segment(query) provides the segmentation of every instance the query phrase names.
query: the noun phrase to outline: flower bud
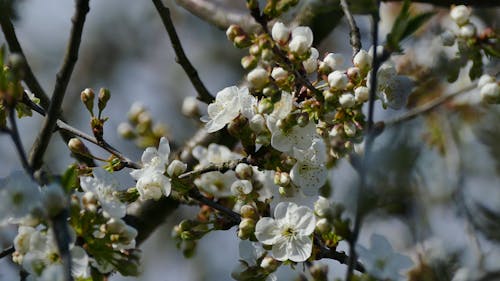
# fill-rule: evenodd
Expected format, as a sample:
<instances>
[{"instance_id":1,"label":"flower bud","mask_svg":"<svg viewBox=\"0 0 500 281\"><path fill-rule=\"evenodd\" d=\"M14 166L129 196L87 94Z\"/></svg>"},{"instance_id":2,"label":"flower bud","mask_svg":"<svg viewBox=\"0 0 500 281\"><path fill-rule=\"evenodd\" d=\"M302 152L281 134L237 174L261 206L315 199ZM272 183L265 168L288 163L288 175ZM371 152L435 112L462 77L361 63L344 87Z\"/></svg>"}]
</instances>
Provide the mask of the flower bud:
<instances>
[{"instance_id":1,"label":"flower bud","mask_svg":"<svg viewBox=\"0 0 500 281\"><path fill-rule=\"evenodd\" d=\"M328 82L331 88L337 89L339 90L344 89L349 81L349 80L347 76L344 72L340 71L334 71L328 75Z\"/></svg>"},{"instance_id":2,"label":"flower bud","mask_svg":"<svg viewBox=\"0 0 500 281\"><path fill-rule=\"evenodd\" d=\"M100 113L105 108L110 98L110 93L109 89L103 88L101 88L98 95L98 106Z\"/></svg>"},{"instance_id":3,"label":"flower bud","mask_svg":"<svg viewBox=\"0 0 500 281\"><path fill-rule=\"evenodd\" d=\"M288 72L284 69L281 67L274 67L271 73L271 77L278 82L282 81L286 81L288 77Z\"/></svg>"},{"instance_id":4,"label":"flower bud","mask_svg":"<svg viewBox=\"0 0 500 281\"><path fill-rule=\"evenodd\" d=\"M245 33L241 27L237 25L233 24L231 25L230 25L226 31L226 35L229 41L234 42L234 41L237 36L244 35Z\"/></svg>"},{"instance_id":5,"label":"flower bud","mask_svg":"<svg viewBox=\"0 0 500 281\"><path fill-rule=\"evenodd\" d=\"M314 281L315 280L321 281L324 280L328 280L328 266L323 264L317 263L316 263L309 267L309 270Z\"/></svg>"},{"instance_id":6,"label":"flower bud","mask_svg":"<svg viewBox=\"0 0 500 281\"><path fill-rule=\"evenodd\" d=\"M360 78L361 72L360 68L356 67L351 67L347 69L347 75L349 79L353 81L357 81Z\"/></svg>"},{"instance_id":7,"label":"flower bud","mask_svg":"<svg viewBox=\"0 0 500 281\"><path fill-rule=\"evenodd\" d=\"M325 90L324 92L323 90L323 95L325 99L326 102L335 102L336 98L336 95L329 90Z\"/></svg>"},{"instance_id":8,"label":"flower bud","mask_svg":"<svg viewBox=\"0 0 500 281\"><path fill-rule=\"evenodd\" d=\"M270 99L266 98L265 98L261 100L258 105L258 112L261 114L270 114L273 110L274 106Z\"/></svg>"},{"instance_id":9,"label":"flower bud","mask_svg":"<svg viewBox=\"0 0 500 281\"><path fill-rule=\"evenodd\" d=\"M242 57L241 62L242 67L247 70L255 68L257 66L258 60L255 56L251 55L246 56Z\"/></svg>"},{"instance_id":10,"label":"flower bud","mask_svg":"<svg viewBox=\"0 0 500 281\"><path fill-rule=\"evenodd\" d=\"M455 42L456 37L454 33L448 30L445 30L440 36L442 42L444 46L452 46Z\"/></svg>"},{"instance_id":11,"label":"flower bud","mask_svg":"<svg viewBox=\"0 0 500 281\"><path fill-rule=\"evenodd\" d=\"M243 205L240 209L240 213L243 218L255 218L257 215L257 210L252 205L246 204L247 205Z\"/></svg>"},{"instance_id":12,"label":"flower bud","mask_svg":"<svg viewBox=\"0 0 500 281\"><path fill-rule=\"evenodd\" d=\"M460 26L466 24L469 20L471 12L465 5L460 5L453 7L450 13L450 16L455 23Z\"/></svg>"},{"instance_id":13,"label":"flower bud","mask_svg":"<svg viewBox=\"0 0 500 281\"><path fill-rule=\"evenodd\" d=\"M312 30L308 27L302 26L300 26L293 29L292 34L292 38L290 42L289 43L289 47L292 52L300 55L304 54L309 51L310 48L313 42L313 35Z\"/></svg>"},{"instance_id":14,"label":"flower bud","mask_svg":"<svg viewBox=\"0 0 500 281\"><path fill-rule=\"evenodd\" d=\"M198 117L200 116L200 112L197 99L193 96L189 96L189 97L184 98L181 110L182 114L188 117Z\"/></svg>"},{"instance_id":15,"label":"flower bud","mask_svg":"<svg viewBox=\"0 0 500 281\"><path fill-rule=\"evenodd\" d=\"M182 162L182 161L176 159L172 161L167 168L167 174L171 177L177 177L186 171L187 167L187 164Z\"/></svg>"},{"instance_id":16,"label":"flower bud","mask_svg":"<svg viewBox=\"0 0 500 281\"><path fill-rule=\"evenodd\" d=\"M364 50L360 50L355 56L353 59L353 65L364 71L366 71L370 68L371 68L372 61L372 57L368 52Z\"/></svg>"},{"instance_id":17,"label":"flower bud","mask_svg":"<svg viewBox=\"0 0 500 281\"><path fill-rule=\"evenodd\" d=\"M249 54L254 56L258 56L261 52L261 49L259 45L257 44L252 44L254 45L250 46L249 50Z\"/></svg>"},{"instance_id":18,"label":"flower bud","mask_svg":"<svg viewBox=\"0 0 500 281\"><path fill-rule=\"evenodd\" d=\"M492 83L488 83L481 87L480 94L483 102L489 103L491 104L495 104L499 103L500 93L500 88L498 84L493 82Z\"/></svg>"},{"instance_id":19,"label":"flower bud","mask_svg":"<svg viewBox=\"0 0 500 281\"><path fill-rule=\"evenodd\" d=\"M87 156L91 155L88 149L85 145L80 139L76 138L71 138L68 142L68 147L70 150L72 152L76 154Z\"/></svg>"},{"instance_id":20,"label":"flower bud","mask_svg":"<svg viewBox=\"0 0 500 281\"><path fill-rule=\"evenodd\" d=\"M139 102L134 102L131 106L127 114L130 121L135 124L138 123L138 118L140 114L146 111L145 107Z\"/></svg>"},{"instance_id":21,"label":"flower bud","mask_svg":"<svg viewBox=\"0 0 500 281\"><path fill-rule=\"evenodd\" d=\"M344 93L346 94L342 94L339 98L339 101L340 105L344 108L350 108L354 106L355 104L355 96L350 93Z\"/></svg>"},{"instance_id":22,"label":"flower bud","mask_svg":"<svg viewBox=\"0 0 500 281\"><path fill-rule=\"evenodd\" d=\"M271 135L268 133L260 133L256 138L255 142L256 144L265 145L269 145L271 142Z\"/></svg>"},{"instance_id":23,"label":"flower bud","mask_svg":"<svg viewBox=\"0 0 500 281\"><path fill-rule=\"evenodd\" d=\"M288 41L291 32L289 28L285 26L282 22L276 22L273 27L272 30L272 36L273 40L277 42L278 44L283 45Z\"/></svg>"},{"instance_id":24,"label":"flower bud","mask_svg":"<svg viewBox=\"0 0 500 281\"><path fill-rule=\"evenodd\" d=\"M343 66L344 62L344 58L341 54L333 53L328 53L323 60L323 61L331 70L331 71L340 69Z\"/></svg>"},{"instance_id":25,"label":"flower bud","mask_svg":"<svg viewBox=\"0 0 500 281\"><path fill-rule=\"evenodd\" d=\"M257 67L248 73L247 78L247 80L252 88L258 89L262 89L269 81L269 79L267 71L261 67Z\"/></svg>"},{"instance_id":26,"label":"flower bud","mask_svg":"<svg viewBox=\"0 0 500 281\"><path fill-rule=\"evenodd\" d=\"M259 266L268 272L272 272L276 271L280 264L280 262L273 258L269 256L267 256L263 258Z\"/></svg>"},{"instance_id":27,"label":"flower bud","mask_svg":"<svg viewBox=\"0 0 500 281\"><path fill-rule=\"evenodd\" d=\"M90 88L86 88L85 90L81 92L81 100L84 104L89 112L93 115L93 107L94 99L95 95L93 90Z\"/></svg>"},{"instance_id":28,"label":"flower bud","mask_svg":"<svg viewBox=\"0 0 500 281\"><path fill-rule=\"evenodd\" d=\"M135 135L133 127L128 123L127 122L123 122L118 125L117 130L118 135L125 139L131 139L135 138L136 135Z\"/></svg>"},{"instance_id":29,"label":"flower bud","mask_svg":"<svg viewBox=\"0 0 500 281\"><path fill-rule=\"evenodd\" d=\"M245 163L239 163L236 167L235 169L235 173L238 179L249 179L251 178L253 174L253 170L251 166Z\"/></svg>"},{"instance_id":30,"label":"flower bud","mask_svg":"<svg viewBox=\"0 0 500 281\"><path fill-rule=\"evenodd\" d=\"M279 178L279 185L282 186L288 186L290 184L291 180L291 179L289 174L285 172L281 172Z\"/></svg>"},{"instance_id":31,"label":"flower bud","mask_svg":"<svg viewBox=\"0 0 500 281\"><path fill-rule=\"evenodd\" d=\"M239 226L238 233L238 237L241 239L247 239L254 233L255 229L255 220L254 220L250 218L243 218L240 223Z\"/></svg>"},{"instance_id":32,"label":"flower bud","mask_svg":"<svg viewBox=\"0 0 500 281\"><path fill-rule=\"evenodd\" d=\"M274 54L272 50L268 48L266 48L262 50L261 55L262 60L268 62L272 61L274 57Z\"/></svg>"},{"instance_id":33,"label":"flower bud","mask_svg":"<svg viewBox=\"0 0 500 281\"><path fill-rule=\"evenodd\" d=\"M255 114L251 119L249 123L249 126L251 130L257 133L264 131L266 128L266 122L264 116L261 114Z\"/></svg>"},{"instance_id":34,"label":"flower bud","mask_svg":"<svg viewBox=\"0 0 500 281\"><path fill-rule=\"evenodd\" d=\"M233 42L235 47L240 48L244 48L249 47L252 43L249 37L245 34L244 35L240 35L235 37Z\"/></svg>"},{"instance_id":35,"label":"flower bud","mask_svg":"<svg viewBox=\"0 0 500 281\"><path fill-rule=\"evenodd\" d=\"M359 87L357 87L354 91L355 97L355 101L359 103L363 103L369 99L369 90L367 87L361 86Z\"/></svg>"},{"instance_id":36,"label":"flower bud","mask_svg":"<svg viewBox=\"0 0 500 281\"><path fill-rule=\"evenodd\" d=\"M356 125L352 122L344 122L344 131L347 136L351 137L355 135L357 131L356 129Z\"/></svg>"},{"instance_id":37,"label":"flower bud","mask_svg":"<svg viewBox=\"0 0 500 281\"><path fill-rule=\"evenodd\" d=\"M463 26L461 26L459 32L460 36L464 37L465 38L471 38L475 36L476 34L476 27L472 24L467 24Z\"/></svg>"},{"instance_id":38,"label":"flower bud","mask_svg":"<svg viewBox=\"0 0 500 281\"><path fill-rule=\"evenodd\" d=\"M316 223L316 229L320 232L318 233L324 234L329 233L331 230L331 226L327 219L325 218L320 218Z\"/></svg>"}]
</instances>

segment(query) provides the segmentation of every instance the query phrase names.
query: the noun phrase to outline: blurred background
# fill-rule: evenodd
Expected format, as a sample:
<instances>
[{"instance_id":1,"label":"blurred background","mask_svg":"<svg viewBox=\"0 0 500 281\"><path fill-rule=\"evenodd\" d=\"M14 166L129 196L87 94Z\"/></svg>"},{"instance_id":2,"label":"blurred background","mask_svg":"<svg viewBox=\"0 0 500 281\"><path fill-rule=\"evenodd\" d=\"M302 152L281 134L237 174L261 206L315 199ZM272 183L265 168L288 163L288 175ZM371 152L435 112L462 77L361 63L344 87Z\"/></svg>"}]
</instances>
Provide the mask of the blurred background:
<instances>
[{"instance_id":1,"label":"blurred background","mask_svg":"<svg viewBox=\"0 0 500 281\"><path fill-rule=\"evenodd\" d=\"M373 176L379 184L371 190L377 197L379 209L367 218L360 239L360 244L367 245L371 232L386 235L394 248L412 256L417 265L418 255L456 257L456 266L492 268L500 258L499 244L500 232L500 183L498 175L500 164L498 109L491 107L480 112L438 111L431 121L421 118L387 131L376 140ZM180 109L184 98L195 95L194 89L176 60L168 37L152 3L148 1L122 0L90 1L90 11L87 17L78 61L68 88L63 108L68 123L90 134L89 116L79 98L82 89L106 87L111 90L111 100L104 112L109 118L105 128L105 138L131 159L139 159L142 152L133 143L117 137L116 126L127 119L126 113L134 102L139 101L151 112L153 119L167 126L170 140L181 145L198 129L200 123L182 116ZM171 228L185 216L195 214L192 208L179 208L143 245L143 274L138 278L126 278L116 275L110 280L231 280L230 274L238 259L238 241L235 230L211 233L200 241L198 251L193 259L185 259L171 238ZM73 13L73 1L49 0L24 0L17 4L18 18L14 24L27 59L46 92L52 93L56 73L61 63L70 29L70 20ZM235 49L226 38L225 31L209 25L169 0L163 2L169 7L185 51L212 95L225 87L239 84L245 73L239 62L247 51ZM341 161L331 174L333 190L331 200L350 206L357 175L347 161ZM349 29L344 21L318 46L321 55L329 51L350 56ZM55 134L45 160L52 172L59 173L73 162L60 137ZM0 178L22 168L8 136L0 135ZM29 150L43 120L35 115L19 121L24 147ZM412 41L405 43L415 48L413 59L423 64L428 63L433 53L428 50L434 45ZM0 261L0 280L17 280L18 272L9 259L5 258ZM387 33L398 10L398 4L383 5L382 30ZM498 27L498 9L478 11L487 26ZM369 19L365 16L357 16L365 49L369 48ZM2 228L0 232L1 246L8 247L16 233L16 228ZM212 2L244 11L245 1L216 0ZM334 261L323 261L330 266L332 276L344 276L345 267ZM403 113L382 110L377 103L377 121ZM279 271L280 280L290 280L296 273L284 268ZM471 81L463 74L450 89L458 89ZM120 181L125 187L134 186L126 171L122 171ZM479 107L473 93L464 97L462 103ZM431 136L436 137L429 128L437 130L441 147L424 138ZM476 116L480 121L464 123L465 114ZM488 61L489 70L498 67L498 61ZM433 29L438 34L444 27L434 22ZM95 154L107 156L102 151L89 145ZM448 12L443 9L439 15L442 19ZM467 213L467 202L473 219ZM298 266L295 271L302 272L302 266ZM0 34L0 44L6 42ZM348 249L342 243L338 249Z\"/></svg>"}]
</instances>

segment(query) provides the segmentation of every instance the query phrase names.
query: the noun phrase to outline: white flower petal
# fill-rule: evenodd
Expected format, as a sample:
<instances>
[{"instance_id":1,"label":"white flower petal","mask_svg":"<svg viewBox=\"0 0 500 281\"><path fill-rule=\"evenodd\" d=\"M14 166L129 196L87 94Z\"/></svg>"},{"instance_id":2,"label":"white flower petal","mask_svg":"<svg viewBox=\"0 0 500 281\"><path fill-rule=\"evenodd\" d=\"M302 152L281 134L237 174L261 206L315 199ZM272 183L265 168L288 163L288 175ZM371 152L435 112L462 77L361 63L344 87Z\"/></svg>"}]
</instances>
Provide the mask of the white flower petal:
<instances>
[{"instance_id":1,"label":"white flower petal","mask_svg":"<svg viewBox=\"0 0 500 281\"><path fill-rule=\"evenodd\" d=\"M276 220L268 217L262 217L257 223L255 227L255 235L256 237L261 243L269 245L275 244L281 237L281 233L279 228L276 222Z\"/></svg>"},{"instance_id":2,"label":"white flower petal","mask_svg":"<svg viewBox=\"0 0 500 281\"><path fill-rule=\"evenodd\" d=\"M288 259L295 262L301 262L305 261L311 256L312 250L312 238L308 236L298 236L294 238L296 239L291 239L290 243L288 244L287 251Z\"/></svg>"}]
</instances>

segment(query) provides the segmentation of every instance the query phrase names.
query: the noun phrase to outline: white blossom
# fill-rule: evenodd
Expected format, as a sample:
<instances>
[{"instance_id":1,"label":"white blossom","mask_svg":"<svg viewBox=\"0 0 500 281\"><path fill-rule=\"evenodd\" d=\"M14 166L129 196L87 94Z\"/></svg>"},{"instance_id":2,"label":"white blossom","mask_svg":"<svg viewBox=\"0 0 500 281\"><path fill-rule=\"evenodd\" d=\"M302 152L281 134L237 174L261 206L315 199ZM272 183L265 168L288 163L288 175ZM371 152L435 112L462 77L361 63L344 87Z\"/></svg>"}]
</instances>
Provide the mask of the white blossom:
<instances>
[{"instance_id":1,"label":"white blossom","mask_svg":"<svg viewBox=\"0 0 500 281\"><path fill-rule=\"evenodd\" d=\"M249 194L252 190L253 189L252 184L249 180L237 180L233 182L230 188L233 195L238 196L243 196Z\"/></svg>"},{"instance_id":2,"label":"white blossom","mask_svg":"<svg viewBox=\"0 0 500 281\"><path fill-rule=\"evenodd\" d=\"M201 118L202 122L206 122L205 128L210 133L220 130L227 124L237 117L240 113L249 119L255 114L256 100L254 97L249 94L248 88L239 88L235 86L228 87L218 92L215 100L213 103L209 104L207 109L208 115Z\"/></svg>"},{"instance_id":3,"label":"white blossom","mask_svg":"<svg viewBox=\"0 0 500 281\"><path fill-rule=\"evenodd\" d=\"M411 79L406 76L402 75L397 75L395 68L389 64L383 64L379 69L377 73L377 77L378 81L377 86L377 94L380 99L384 105L389 107L393 109L399 109L406 105L408 98L412 91L414 83ZM370 80L371 82L372 73L370 72L367 77L367 85L370 86L371 85Z\"/></svg>"},{"instance_id":4,"label":"white blossom","mask_svg":"<svg viewBox=\"0 0 500 281\"><path fill-rule=\"evenodd\" d=\"M353 59L353 65L363 70L366 70L370 68L372 63L372 57L368 52L364 50L360 50L355 56Z\"/></svg>"},{"instance_id":5,"label":"white blossom","mask_svg":"<svg viewBox=\"0 0 500 281\"><path fill-rule=\"evenodd\" d=\"M349 108L354 106L356 102L355 96L350 93L344 93L339 97L339 101L340 105L344 108Z\"/></svg>"},{"instance_id":6,"label":"white blossom","mask_svg":"<svg viewBox=\"0 0 500 281\"><path fill-rule=\"evenodd\" d=\"M490 103L497 103L500 99L500 86L495 82L489 82L491 83L487 83L481 87L480 92L481 99L485 102Z\"/></svg>"},{"instance_id":7,"label":"white blossom","mask_svg":"<svg viewBox=\"0 0 500 281\"><path fill-rule=\"evenodd\" d=\"M335 70L328 75L328 83L331 88L342 90L346 87L349 81L349 79L345 72L341 71Z\"/></svg>"},{"instance_id":8,"label":"white blossom","mask_svg":"<svg viewBox=\"0 0 500 281\"><path fill-rule=\"evenodd\" d=\"M288 73L286 70L281 67L274 67L271 73L271 77L275 80L277 81L281 81L287 79L288 75Z\"/></svg>"},{"instance_id":9,"label":"white blossom","mask_svg":"<svg viewBox=\"0 0 500 281\"><path fill-rule=\"evenodd\" d=\"M90 192L96 196L103 209L107 213L111 216L120 218L125 216L126 212L126 205L120 201L116 195L116 191L118 191L119 185L116 179L108 172L101 168L95 168L93 174L94 172L94 177L80 177L80 184L82 188L85 192Z\"/></svg>"},{"instance_id":10,"label":"white blossom","mask_svg":"<svg viewBox=\"0 0 500 281\"><path fill-rule=\"evenodd\" d=\"M361 87L357 87L354 91L355 97L355 101L359 103L363 103L367 101L369 98L369 91L368 87L360 86Z\"/></svg>"},{"instance_id":11,"label":"white blossom","mask_svg":"<svg viewBox=\"0 0 500 281\"><path fill-rule=\"evenodd\" d=\"M274 213L274 218L265 217L260 219L256 225L255 235L260 242L267 245L272 245L272 254L275 259L281 261L290 260L296 262L302 262L306 260L311 256L313 243L311 234L313 233L316 221L312 210L305 206L299 206L294 203L288 202L280 202L276 207Z\"/></svg>"},{"instance_id":12,"label":"white blossom","mask_svg":"<svg viewBox=\"0 0 500 281\"><path fill-rule=\"evenodd\" d=\"M471 13L470 9L465 6L466 5L460 5L453 7L450 13L450 16L455 23L460 26L466 24L469 20Z\"/></svg>"},{"instance_id":13,"label":"white blossom","mask_svg":"<svg viewBox=\"0 0 500 281\"><path fill-rule=\"evenodd\" d=\"M261 67L257 67L248 73L247 78L247 80L252 88L261 89L269 82L269 79L267 71Z\"/></svg>"},{"instance_id":14,"label":"white blossom","mask_svg":"<svg viewBox=\"0 0 500 281\"><path fill-rule=\"evenodd\" d=\"M476 34L476 27L472 24L468 24L461 26L459 32L460 36L467 38L471 38L475 36Z\"/></svg>"},{"instance_id":15,"label":"white blossom","mask_svg":"<svg viewBox=\"0 0 500 281\"><path fill-rule=\"evenodd\" d=\"M133 178L137 180L136 187L139 193L141 200L153 199L158 200L163 195L168 196L171 191L171 186L170 179L164 175L170 152L170 148L168 140L164 137L161 137L158 149L151 147L146 148L141 158L143 166L141 169L134 170L130 173Z\"/></svg>"},{"instance_id":16,"label":"white blossom","mask_svg":"<svg viewBox=\"0 0 500 281\"><path fill-rule=\"evenodd\" d=\"M329 213L331 209L331 205L329 200L326 198L322 196L319 196L318 200L314 203L314 211L316 215L320 217L324 217Z\"/></svg>"},{"instance_id":17,"label":"white blossom","mask_svg":"<svg viewBox=\"0 0 500 281\"><path fill-rule=\"evenodd\" d=\"M273 116L268 116L267 123L268 128L271 132L271 146L277 150L283 152L291 152L295 148L304 149L308 148L311 144L313 138L316 134L316 127L313 121L309 122L306 126L302 127L296 125L289 129L285 131L279 128L277 124L280 120L276 120Z\"/></svg>"},{"instance_id":18,"label":"white blossom","mask_svg":"<svg viewBox=\"0 0 500 281\"><path fill-rule=\"evenodd\" d=\"M281 22L276 22L273 27L272 30L272 36L273 40L274 40L280 44L284 44L288 41L291 32L290 29Z\"/></svg>"},{"instance_id":19,"label":"white blossom","mask_svg":"<svg viewBox=\"0 0 500 281\"><path fill-rule=\"evenodd\" d=\"M298 186L305 195L317 195L318 189L326 183L327 174L327 170L325 166L326 158L326 147L322 139L314 138L311 145L308 149L299 149L295 148L293 155L297 160L290 172L290 177L293 183Z\"/></svg>"},{"instance_id":20,"label":"white blossom","mask_svg":"<svg viewBox=\"0 0 500 281\"><path fill-rule=\"evenodd\" d=\"M303 61L303 63L302 63L305 70L308 74L315 72L318 67L318 61L319 53L316 48L311 48L311 54L307 60Z\"/></svg>"},{"instance_id":21,"label":"white blossom","mask_svg":"<svg viewBox=\"0 0 500 281\"><path fill-rule=\"evenodd\" d=\"M360 258L369 274L377 278L384 280L390 279L395 281L399 280L403 280L401 274L400 276L401 271L405 270L411 267L413 263L410 258L401 254L394 252L391 246L385 237L374 233L371 237L371 250L359 245L356 247Z\"/></svg>"},{"instance_id":22,"label":"white blossom","mask_svg":"<svg viewBox=\"0 0 500 281\"><path fill-rule=\"evenodd\" d=\"M30 214L30 212L41 204L41 195L39 186L32 180L28 174L20 171L16 171L6 178L0 179L0 226L9 223L19 223L22 219Z\"/></svg>"},{"instance_id":23,"label":"white blossom","mask_svg":"<svg viewBox=\"0 0 500 281\"><path fill-rule=\"evenodd\" d=\"M344 58L343 55L335 53L328 53L323 60L323 61L331 70L335 70L339 69L343 66L344 62Z\"/></svg>"},{"instance_id":24,"label":"white blossom","mask_svg":"<svg viewBox=\"0 0 500 281\"><path fill-rule=\"evenodd\" d=\"M292 32L292 37L289 43L289 47L291 51L300 55L306 53L310 49L313 42L313 35L312 31L309 27L305 26L300 26L295 28L294 28Z\"/></svg>"}]
</instances>

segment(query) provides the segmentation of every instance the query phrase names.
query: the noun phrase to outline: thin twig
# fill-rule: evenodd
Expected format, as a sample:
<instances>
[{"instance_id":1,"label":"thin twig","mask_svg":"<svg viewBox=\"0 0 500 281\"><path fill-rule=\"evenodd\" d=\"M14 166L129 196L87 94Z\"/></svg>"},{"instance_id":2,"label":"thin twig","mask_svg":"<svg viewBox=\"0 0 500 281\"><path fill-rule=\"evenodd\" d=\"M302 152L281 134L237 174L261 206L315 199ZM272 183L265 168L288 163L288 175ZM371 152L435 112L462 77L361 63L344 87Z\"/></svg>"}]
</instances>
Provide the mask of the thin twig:
<instances>
[{"instance_id":1,"label":"thin twig","mask_svg":"<svg viewBox=\"0 0 500 281\"><path fill-rule=\"evenodd\" d=\"M167 7L162 4L161 0L152 0L161 18L165 28L168 34L173 48L176 55L176 62L179 63L186 73L191 82L196 90L198 94L197 98L202 101L208 104L213 102L214 98L207 89L199 77L197 71L193 66L187 57L184 51L176 31L170 15L170 11Z\"/></svg>"},{"instance_id":2,"label":"thin twig","mask_svg":"<svg viewBox=\"0 0 500 281\"><path fill-rule=\"evenodd\" d=\"M180 175L178 179L189 178L194 178L205 173L216 171L223 173L229 170L234 170L238 164L242 163L246 163L248 162L247 158L241 158L243 159L233 160L218 164L212 164L200 169L194 170Z\"/></svg>"},{"instance_id":3,"label":"thin twig","mask_svg":"<svg viewBox=\"0 0 500 281\"><path fill-rule=\"evenodd\" d=\"M34 171L38 170L42 165L43 161L43 157L47 148L56 125L57 120L59 119L62 102L74 67L78 58L78 53L84 24L89 8L89 0L76 0L76 6L75 13L72 19L73 24L62 67L56 76L56 81L55 86L45 120L34 144L32 148L29 160L30 165Z\"/></svg>"},{"instance_id":4,"label":"thin twig","mask_svg":"<svg viewBox=\"0 0 500 281\"><path fill-rule=\"evenodd\" d=\"M15 114L16 112L14 108L12 107L9 112L9 119L11 127L10 130L10 135L15 146L18 154L20 158L22 165L24 169L29 175L33 176L33 171L30 166L27 157L26 153L23 147L22 143L17 126L17 124Z\"/></svg>"},{"instance_id":5,"label":"thin twig","mask_svg":"<svg viewBox=\"0 0 500 281\"><path fill-rule=\"evenodd\" d=\"M57 215L51 218L50 220L54 235L55 240L64 268L64 280L69 281L73 281L72 272L72 265L71 256L69 248L71 241L68 223L67 224L67 219L69 214L67 210L63 210Z\"/></svg>"},{"instance_id":6,"label":"thin twig","mask_svg":"<svg viewBox=\"0 0 500 281\"><path fill-rule=\"evenodd\" d=\"M13 25L11 21L5 13L0 13L0 23L5 38L8 46L11 53L16 53L22 56L24 60L24 79L23 79L30 90L40 101L41 106L46 110L49 106L50 101L48 97L33 73L19 42Z\"/></svg>"},{"instance_id":7,"label":"thin twig","mask_svg":"<svg viewBox=\"0 0 500 281\"><path fill-rule=\"evenodd\" d=\"M232 219L235 224L235 225L240 223L241 221L241 217L239 214L224 206L219 204L216 202L207 198L201 194L197 188L194 188L189 191L188 196L203 204L208 206L225 214Z\"/></svg>"},{"instance_id":8,"label":"thin twig","mask_svg":"<svg viewBox=\"0 0 500 281\"><path fill-rule=\"evenodd\" d=\"M260 25L255 22L253 18L246 13L232 10L212 2L213 1L197 0L176 0L176 3L199 18L215 26L220 29L225 30L231 25L235 24L241 27L248 32L256 32L261 28Z\"/></svg>"},{"instance_id":9,"label":"thin twig","mask_svg":"<svg viewBox=\"0 0 500 281\"><path fill-rule=\"evenodd\" d=\"M10 246L0 252L0 259L5 257L15 252L15 250L14 246Z\"/></svg>"},{"instance_id":10,"label":"thin twig","mask_svg":"<svg viewBox=\"0 0 500 281\"><path fill-rule=\"evenodd\" d=\"M405 114L401 116L388 121L384 122L385 127L391 127L405 122L430 112L442 105L458 96L471 90L477 87L477 83L472 83L472 84L457 91L453 93L447 95L443 95L426 104L420 106L413 109L409 111Z\"/></svg>"},{"instance_id":11,"label":"thin twig","mask_svg":"<svg viewBox=\"0 0 500 281\"><path fill-rule=\"evenodd\" d=\"M347 0L340 0L340 4L345 15L350 28L350 43L353 49L353 57L360 51L361 47L361 38L359 29L353 16L350 10Z\"/></svg>"},{"instance_id":12,"label":"thin twig","mask_svg":"<svg viewBox=\"0 0 500 281\"><path fill-rule=\"evenodd\" d=\"M348 240L349 246L349 251L348 268L346 274L346 281L351 281L357 258L355 247L358 239L363 217L362 210L362 197L367 186L367 177L368 167L370 160L370 154L375 136L374 123L374 105L376 96L377 82L377 74L381 61L376 51L378 44L378 33L379 14L380 0L377 0L377 11L372 16L372 44L374 51L372 65L373 66L372 71L371 80L367 82L370 83L370 92L368 108L367 126L365 136L364 155L359 172L360 174L360 182L357 194L356 207L353 230Z\"/></svg>"}]
</instances>

